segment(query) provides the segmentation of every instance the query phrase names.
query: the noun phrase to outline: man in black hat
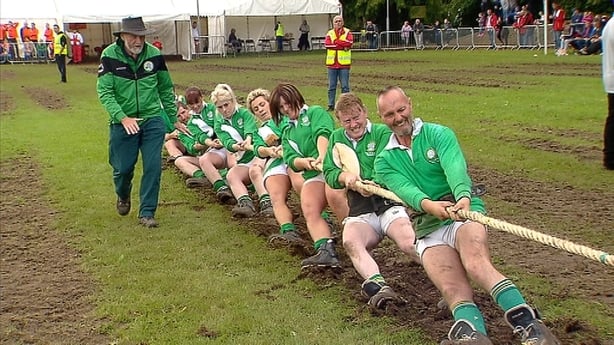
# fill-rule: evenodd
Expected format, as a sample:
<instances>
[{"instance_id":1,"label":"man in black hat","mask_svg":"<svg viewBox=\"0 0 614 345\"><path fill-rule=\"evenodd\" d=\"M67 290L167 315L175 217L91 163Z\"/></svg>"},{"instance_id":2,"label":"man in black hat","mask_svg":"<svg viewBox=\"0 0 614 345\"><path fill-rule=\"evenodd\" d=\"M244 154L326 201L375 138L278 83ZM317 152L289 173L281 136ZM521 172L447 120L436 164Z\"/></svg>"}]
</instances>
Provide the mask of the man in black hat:
<instances>
[{"instance_id":1,"label":"man in black hat","mask_svg":"<svg viewBox=\"0 0 614 345\"><path fill-rule=\"evenodd\" d=\"M103 50L98 72L97 91L100 101L109 114L110 118L109 161L113 169L113 177L117 199L116 207L119 214L123 216L130 213L132 181L139 151L143 162L143 173L140 189L139 223L149 229L159 225L154 217L157 208L161 175L161 152L165 134L170 128L166 128L161 113L161 106L177 129L187 133L185 125L177 121L175 99L173 84L163 57L158 49L145 41L145 36L153 33L153 30L147 29L141 17L122 18L121 29L115 33L116 41Z\"/></svg>"}]
</instances>

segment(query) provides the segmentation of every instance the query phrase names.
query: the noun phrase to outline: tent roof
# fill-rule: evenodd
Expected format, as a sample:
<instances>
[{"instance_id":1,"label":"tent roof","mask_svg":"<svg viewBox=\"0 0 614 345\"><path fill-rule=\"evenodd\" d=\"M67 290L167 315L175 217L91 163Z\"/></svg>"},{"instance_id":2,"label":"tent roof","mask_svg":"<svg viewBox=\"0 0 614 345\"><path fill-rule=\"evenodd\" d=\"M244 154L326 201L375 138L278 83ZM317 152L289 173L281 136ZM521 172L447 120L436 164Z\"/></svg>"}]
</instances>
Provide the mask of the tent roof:
<instances>
[{"instance_id":1,"label":"tent roof","mask_svg":"<svg viewBox=\"0 0 614 345\"><path fill-rule=\"evenodd\" d=\"M230 0L214 2L213 3L209 0L199 0L199 9L200 15L250 16L269 16L273 15L282 16L303 14L306 15L336 13L339 13L340 3L336 0L309 0L299 1L277 0Z\"/></svg>"}]
</instances>

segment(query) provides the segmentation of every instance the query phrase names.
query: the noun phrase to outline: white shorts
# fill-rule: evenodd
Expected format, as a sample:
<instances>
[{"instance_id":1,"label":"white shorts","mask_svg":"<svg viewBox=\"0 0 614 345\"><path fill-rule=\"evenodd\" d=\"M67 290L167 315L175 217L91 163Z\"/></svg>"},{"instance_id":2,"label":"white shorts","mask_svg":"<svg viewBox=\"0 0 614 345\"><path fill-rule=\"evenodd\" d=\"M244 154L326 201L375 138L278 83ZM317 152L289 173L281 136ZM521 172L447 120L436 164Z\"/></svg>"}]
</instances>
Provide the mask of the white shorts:
<instances>
[{"instance_id":1,"label":"white shorts","mask_svg":"<svg viewBox=\"0 0 614 345\"><path fill-rule=\"evenodd\" d=\"M254 164L257 159L261 159L256 156L254 156L254 158L248 162L244 163L237 163L236 166L245 167L249 168L250 167Z\"/></svg>"},{"instance_id":2,"label":"white shorts","mask_svg":"<svg viewBox=\"0 0 614 345\"><path fill-rule=\"evenodd\" d=\"M393 206L384 212L380 217L375 212L367 213L352 217L347 217L343 220L343 224L345 225L353 223L364 223L369 225L379 236L381 241L385 237L390 226L396 219L405 218L409 219L409 217L404 206Z\"/></svg>"},{"instance_id":3,"label":"white shorts","mask_svg":"<svg viewBox=\"0 0 614 345\"><path fill-rule=\"evenodd\" d=\"M267 178L271 176L278 175L283 175L288 176L287 165L285 164L281 164L277 166L269 169L270 170L267 170L263 177L263 179L265 182Z\"/></svg>"},{"instance_id":4,"label":"white shorts","mask_svg":"<svg viewBox=\"0 0 614 345\"><path fill-rule=\"evenodd\" d=\"M456 221L448 225L444 225L435 231L424 237L420 239L417 239L416 246L416 251L421 259L425 250L431 247L442 245L446 245L455 248L456 235L458 230L461 226L470 222L472 222L468 220L463 221Z\"/></svg>"},{"instance_id":5,"label":"white shorts","mask_svg":"<svg viewBox=\"0 0 614 345\"><path fill-rule=\"evenodd\" d=\"M219 156L225 161L227 160L227 156L228 152L225 148L217 148L209 147L206 151L205 153L211 153L215 154Z\"/></svg>"},{"instance_id":6,"label":"white shorts","mask_svg":"<svg viewBox=\"0 0 614 345\"><path fill-rule=\"evenodd\" d=\"M321 173L317 175L304 181L303 183L303 187L304 186L309 183L314 182L320 182L325 183L325 179L323 174Z\"/></svg>"}]
</instances>

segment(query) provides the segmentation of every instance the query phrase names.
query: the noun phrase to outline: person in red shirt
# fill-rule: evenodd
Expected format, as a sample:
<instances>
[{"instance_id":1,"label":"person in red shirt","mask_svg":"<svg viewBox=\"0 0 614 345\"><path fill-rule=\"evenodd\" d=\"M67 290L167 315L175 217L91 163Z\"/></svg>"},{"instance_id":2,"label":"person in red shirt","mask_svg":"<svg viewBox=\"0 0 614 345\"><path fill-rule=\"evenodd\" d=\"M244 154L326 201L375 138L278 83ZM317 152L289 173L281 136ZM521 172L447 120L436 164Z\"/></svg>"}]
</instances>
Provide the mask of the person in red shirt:
<instances>
[{"instance_id":1,"label":"person in red shirt","mask_svg":"<svg viewBox=\"0 0 614 345\"><path fill-rule=\"evenodd\" d=\"M561 40L561 36L564 29L565 21L565 12L558 1L553 1L552 6L554 11L553 14L553 25L554 47L555 51L558 56L562 47L563 42Z\"/></svg>"},{"instance_id":2,"label":"person in red shirt","mask_svg":"<svg viewBox=\"0 0 614 345\"><path fill-rule=\"evenodd\" d=\"M29 37L32 42L38 42L39 32L38 28L36 27L35 23L32 22L30 25L29 35L26 37Z\"/></svg>"},{"instance_id":3,"label":"person in red shirt","mask_svg":"<svg viewBox=\"0 0 614 345\"><path fill-rule=\"evenodd\" d=\"M162 51L163 47L163 45L161 41L160 41L158 36L155 36L153 41L152 44L153 45L161 51Z\"/></svg>"},{"instance_id":4,"label":"person in red shirt","mask_svg":"<svg viewBox=\"0 0 614 345\"><path fill-rule=\"evenodd\" d=\"M49 60L54 58L53 47L54 36L54 32L49 23L46 23L46 27L44 33L45 42L48 44L48 56Z\"/></svg>"},{"instance_id":5,"label":"person in red shirt","mask_svg":"<svg viewBox=\"0 0 614 345\"><path fill-rule=\"evenodd\" d=\"M327 51L326 60L326 64L328 71L328 79L329 83L328 94L328 111L333 111L335 102L336 90L338 80L341 84L341 92L344 93L350 92L349 74L351 65L351 47L353 43L353 36L349 29L344 27L344 19L340 16L333 17L333 28L327 34L325 38L325 46Z\"/></svg>"}]
</instances>

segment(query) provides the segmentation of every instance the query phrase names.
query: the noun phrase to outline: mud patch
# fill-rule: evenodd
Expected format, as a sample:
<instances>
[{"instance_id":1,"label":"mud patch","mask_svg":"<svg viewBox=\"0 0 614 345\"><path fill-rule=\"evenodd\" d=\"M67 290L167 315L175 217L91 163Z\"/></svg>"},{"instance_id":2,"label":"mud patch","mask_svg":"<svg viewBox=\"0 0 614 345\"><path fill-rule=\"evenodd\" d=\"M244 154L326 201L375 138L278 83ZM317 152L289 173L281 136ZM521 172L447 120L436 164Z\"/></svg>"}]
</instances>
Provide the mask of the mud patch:
<instances>
[{"instance_id":1,"label":"mud patch","mask_svg":"<svg viewBox=\"0 0 614 345\"><path fill-rule=\"evenodd\" d=\"M43 199L42 186L38 178L40 169L30 157L23 156L0 162L0 192L2 196L0 203L0 221L2 225L0 233L0 252L2 262L0 268L0 329L2 329L2 344L107 344L111 341L99 333L104 322L93 317L94 309L90 301L95 289L92 279L80 269L80 253L68 245L66 239L51 226L56 214Z\"/></svg>"},{"instance_id":2,"label":"mud patch","mask_svg":"<svg viewBox=\"0 0 614 345\"><path fill-rule=\"evenodd\" d=\"M63 95L57 92L48 89L32 87L25 89L26 94L30 96L33 101L41 106L46 108L50 110L59 110L64 109L68 106L66 100Z\"/></svg>"},{"instance_id":3,"label":"mud patch","mask_svg":"<svg viewBox=\"0 0 614 345\"><path fill-rule=\"evenodd\" d=\"M15 109L15 103L13 97L5 92L0 91L0 114L5 114Z\"/></svg>"}]
</instances>

